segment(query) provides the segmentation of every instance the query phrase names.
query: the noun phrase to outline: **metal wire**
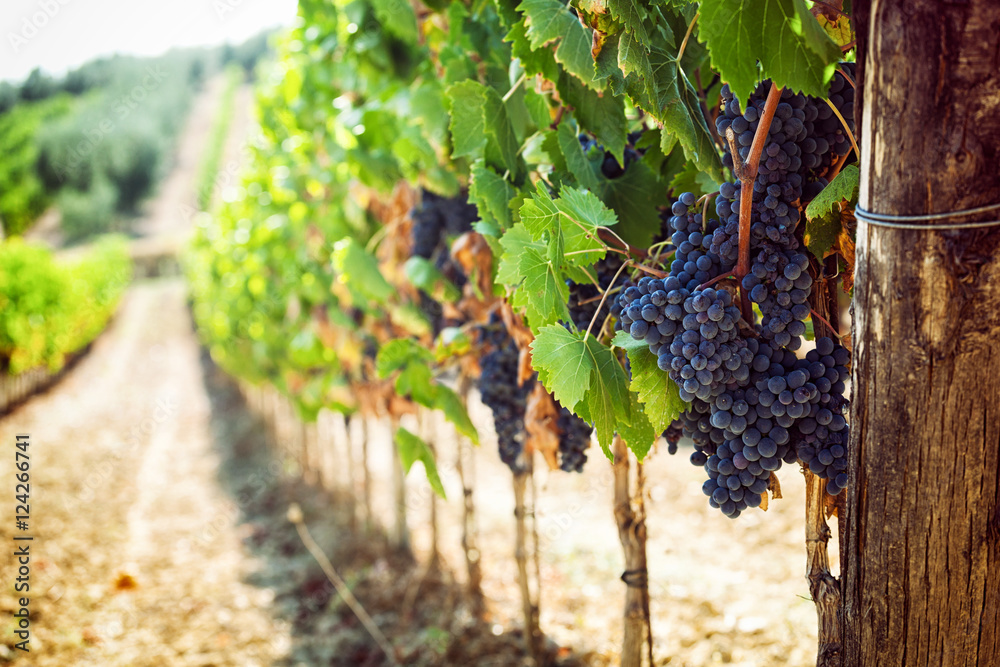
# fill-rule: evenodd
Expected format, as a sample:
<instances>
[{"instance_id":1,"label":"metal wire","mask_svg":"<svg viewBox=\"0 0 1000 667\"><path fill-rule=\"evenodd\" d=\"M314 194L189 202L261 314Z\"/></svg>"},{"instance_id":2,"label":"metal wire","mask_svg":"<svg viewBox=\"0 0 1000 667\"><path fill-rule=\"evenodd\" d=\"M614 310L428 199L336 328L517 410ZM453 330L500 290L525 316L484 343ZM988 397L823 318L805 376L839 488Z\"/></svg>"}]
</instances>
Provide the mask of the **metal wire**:
<instances>
[{"instance_id":1,"label":"metal wire","mask_svg":"<svg viewBox=\"0 0 1000 667\"><path fill-rule=\"evenodd\" d=\"M1000 220L957 223L918 223L909 221L921 221L942 220L961 217L994 210L1000 209L1000 203L986 206L951 212L916 215L892 215L869 212L859 206L855 208L854 215L859 220L872 225L901 229L951 231L996 226L1000 225Z\"/></svg>"}]
</instances>

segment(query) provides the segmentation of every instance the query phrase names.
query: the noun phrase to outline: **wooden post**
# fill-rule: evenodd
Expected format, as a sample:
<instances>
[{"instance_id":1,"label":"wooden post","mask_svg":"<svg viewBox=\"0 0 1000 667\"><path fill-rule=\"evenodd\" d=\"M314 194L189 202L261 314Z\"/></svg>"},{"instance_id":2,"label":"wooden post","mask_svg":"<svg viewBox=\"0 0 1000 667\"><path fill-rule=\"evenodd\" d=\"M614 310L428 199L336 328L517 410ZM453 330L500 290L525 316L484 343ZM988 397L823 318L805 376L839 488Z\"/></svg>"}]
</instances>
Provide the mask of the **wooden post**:
<instances>
[{"instance_id":1,"label":"wooden post","mask_svg":"<svg viewBox=\"0 0 1000 667\"><path fill-rule=\"evenodd\" d=\"M641 484L637 490L637 512L633 507L629 470L630 451L621 437L616 435L612 444L614 483L614 513L625 558L625 572L622 577L626 585L621 667L642 667L645 658L648 665L652 665L652 640L650 624L645 519Z\"/></svg>"},{"instance_id":2,"label":"wooden post","mask_svg":"<svg viewBox=\"0 0 1000 667\"><path fill-rule=\"evenodd\" d=\"M847 526L849 548L844 567L844 665L849 667L1000 666L1000 379L1000 226L958 229L962 223L1000 219L1000 209L984 213L915 223L954 224L954 231L898 228L858 219L853 327L854 354ZM990 0L943 3L926 0L883 0L857 5L867 30L860 34L863 94L860 208L879 214L915 215L956 211L1000 203L1000 73L997 2Z\"/></svg>"}]
</instances>

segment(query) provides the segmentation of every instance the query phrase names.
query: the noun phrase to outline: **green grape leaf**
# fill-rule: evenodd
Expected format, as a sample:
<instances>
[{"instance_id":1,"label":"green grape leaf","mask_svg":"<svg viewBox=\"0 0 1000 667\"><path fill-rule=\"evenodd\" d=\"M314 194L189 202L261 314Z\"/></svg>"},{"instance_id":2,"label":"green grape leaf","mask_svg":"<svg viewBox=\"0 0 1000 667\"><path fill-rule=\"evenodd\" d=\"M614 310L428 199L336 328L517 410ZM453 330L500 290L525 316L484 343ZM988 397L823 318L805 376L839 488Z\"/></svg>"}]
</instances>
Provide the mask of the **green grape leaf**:
<instances>
[{"instance_id":1,"label":"green grape leaf","mask_svg":"<svg viewBox=\"0 0 1000 667\"><path fill-rule=\"evenodd\" d=\"M670 182L670 187L675 197L684 192L691 192L699 197L705 194L716 192L721 184L713 180L711 176L697 169L693 163L685 163L680 171L676 172ZM710 210L714 212L714 205L710 205Z\"/></svg>"},{"instance_id":2,"label":"green grape leaf","mask_svg":"<svg viewBox=\"0 0 1000 667\"><path fill-rule=\"evenodd\" d=\"M434 408L438 385L434 383L429 365L418 363L410 363L403 367L401 371L396 377L395 388L396 393L401 396L408 396L414 401L426 407Z\"/></svg>"},{"instance_id":3,"label":"green grape leaf","mask_svg":"<svg viewBox=\"0 0 1000 667\"><path fill-rule=\"evenodd\" d=\"M641 161L630 165L623 175L615 179L605 179L601 191L601 199L614 210L620 223L615 231L627 242L639 248L647 248L655 235L659 233L662 221L659 212L659 208L668 204L667 190L661 181L645 162Z\"/></svg>"},{"instance_id":4,"label":"green grape leaf","mask_svg":"<svg viewBox=\"0 0 1000 667\"><path fill-rule=\"evenodd\" d=\"M659 369L656 357L649 350L648 346L644 341L636 340L625 331L618 331L613 341L613 345L624 349L628 355L632 378L630 389L635 393L656 433L662 433L688 406L680 397L678 387L665 372Z\"/></svg>"},{"instance_id":5,"label":"green grape leaf","mask_svg":"<svg viewBox=\"0 0 1000 667\"><path fill-rule=\"evenodd\" d=\"M558 324L539 328L532 346L532 364L543 384L562 405L595 426L599 442L609 458L612 437L621 424L630 425L633 418L625 371L610 349L599 342L595 337L568 331Z\"/></svg>"},{"instance_id":6,"label":"green grape leaf","mask_svg":"<svg viewBox=\"0 0 1000 667\"><path fill-rule=\"evenodd\" d=\"M391 0L372 0L371 4L379 22L383 24L388 31L400 39L411 45L416 45L418 40L418 32L416 16L412 5L408 3L402 3Z\"/></svg>"},{"instance_id":7,"label":"green grape leaf","mask_svg":"<svg viewBox=\"0 0 1000 667\"><path fill-rule=\"evenodd\" d=\"M376 358L376 371L379 378L384 379L394 372L414 363L430 364L433 360L432 354L415 340L407 338L400 338L391 340L379 348Z\"/></svg>"},{"instance_id":8,"label":"green grape leaf","mask_svg":"<svg viewBox=\"0 0 1000 667\"><path fill-rule=\"evenodd\" d=\"M553 200L548 193L544 184L539 183L536 193L522 205L520 212L522 223L536 241L542 239L546 232L560 236L563 252L553 258L557 261L564 261L570 266L588 266L601 259L606 254L605 245L598 236L598 227L609 227L617 223L617 218L594 194L584 190L568 187L563 188L558 199Z\"/></svg>"},{"instance_id":9,"label":"green grape leaf","mask_svg":"<svg viewBox=\"0 0 1000 667\"><path fill-rule=\"evenodd\" d=\"M548 246L544 243L533 241L530 233L520 222L506 232L499 242L505 251L499 263L497 278L500 282L516 289L511 299L511 306L525 309L529 325L535 328L561 320L570 321L570 316L566 305L570 292L558 267L559 262L551 262L550 253L558 244L554 243Z\"/></svg>"},{"instance_id":10,"label":"green grape leaf","mask_svg":"<svg viewBox=\"0 0 1000 667\"><path fill-rule=\"evenodd\" d=\"M852 164L847 166L810 202L805 211L807 219L804 236L805 243L811 252L819 259L823 259L833 246L842 229L842 225L840 212L842 203L846 201L848 206L856 205L858 198L860 173L858 167Z\"/></svg>"},{"instance_id":11,"label":"green grape leaf","mask_svg":"<svg viewBox=\"0 0 1000 667\"><path fill-rule=\"evenodd\" d=\"M460 290L440 272L434 263L422 257L412 256L403 266L404 273L412 284L433 297L436 301L452 303L458 300L461 296Z\"/></svg>"},{"instance_id":12,"label":"green grape leaf","mask_svg":"<svg viewBox=\"0 0 1000 667\"><path fill-rule=\"evenodd\" d=\"M401 426L396 432L395 438L402 465L407 475L415 462L419 461L423 464L428 481L436 494L442 498L446 498L445 491L439 475L434 457L428 445L420 438Z\"/></svg>"},{"instance_id":13,"label":"green grape leaf","mask_svg":"<svg viewBox=\"0 0 1000 667\"><path fill-rule=\"evenodd\" d=\"M707 45L713 67L729 85L734 94L744 104L761 78L770 78L777 85L820 98L827 97L827 84L841 55L840 49L826 34L810 12L805 0L705 0L700 4L699 39ZM760 76L757 66L758 60L764 72Z\"/></svg>"},{"instance_id":14,"label":"green grape leaf","mask_svg":"<svg viewBox=\"0 0 1000 667\"><path fill-rule=\"evenodd\" d=\"M595 61L595 80L599 82L606 82L614 96L621 96L625 91L625 79L618 62L618 53L620 34L615 34L607 36L600 52Z\"/></svg>"},{"instance_id":15,"label":"green grape leaf","mask_svg":"<svg viewBox=\"0 0 1000 667\"><path fill-rule=\"evenodd\" d=\"M634 35L637 40L641 43L645 43L649 41L649 37L643 24L643 14L640 10L636 0L608 0L607 6L613 17L625 25L626 30Z\"/></svg>"},{"instance_id":16,"label":"green grape leaf","mask_svg":"<svg viewBox=\"0 0 1000 667\"><path fill-rule=\"evenodd\" d=\"M560 150L565 159L567 168L581 186L593 192L597 192L600 186L600 182L593 166L584 153L575 128L564 119L559 125L557 131L557 139Z\"/></svg>"},{"instance_id":17,"label":"green grape leaf","mask_svg":"<svg viewBox=\"0 0 1000 667\"><path fill-rule=\"evenodd\" d=\"M538 378L561 405L572 411L582 401L590 385L590 379L594 369L593 362L580 335L569 331L558 325L541 328L531 345L532 353L532 365L538 373Z\"/></svg>"},{"instance_id":18,"label":"green grape leaf","mask_svg":"<svg viewBox=\"0 0 1000 667\"><path fill-rule=\"evenodd\" d=\"M592 133L608 152L612 153L620 163L624 162L624 150L626 141L627 127L623 98L614 96L610 90L604 90L601 94L583 86L575 77L563 73L558 80L557 87L564 103L574 109L574 114L581 127Z\"/></svg>"},{"instance_id":19,"label":"green grape leaf","mask_svg":"<svg viewBox=\"0 0 1000 667\"><path fill-rule=\"evenodd\" d=\"M649 417L640 405L634 392L630 392L629 399L632 405L631 411L632 419L630 424L619 423L618 428L619 434L625 441L629 448L636 456L639 461L643 460L658 437L660 432L655 429Z\"/></svg>"},{"instance_id":20,"label":"green grape leaf","mask_svg":"<svg viewBox=\"0 0 1000 667\"><path fill-rule=\"evenodd\" d=\"M508 229L514 224L513 215L508 203L515 198L516 188L485 164L481 159L472 165L469 192L470 200L476 204L481 218L494 223L502 230Z\"/></svg>"},{"instance_id":21,"label":"green grape leaf","mask_svg":"<svg viewBox=\"0 0 1000 667\"><path fill-rule=\"evenodd\" d=\"M670 154L674 140L679 142L689 160L693 162L699 170L711 175L715 180L721 179L722 169L716 146L701 110L696 91L679 68L672 54L660 48L653 48L649 54L654 78L655 99L651 99L635 77L630 77L626 82L629 93L645 109L663 123L661 144L664 154Z\"/></svg>"},{"instance_id":22,"label":"green grape leaf","mask_svg":"<svg viewBox=\"0 0 1000 667\"><path fill-rule=\"evenodd\" d=\"M467 81L449 87L447 92L451 109L450 129L453 143L452 157L477 157L486 145L485 126L481 86L475 81Z\"/></svg>"},{"instance_id":23,"label":"green grape leaf","mask_svg":"<svg viewBox=\"0 0 1000 667\"><path fill-rule=\"evenodd\" d=\"M509 171L513 180L517 182L523 170L523 160L518 156L521 143L517 138L508 114L506 106L500 95L495 89L488 87L483 87L485 128L492 141L488 144L488 148L495 146L496 150L496 157L494 161L498 167L502 167ZM488 162L490 157L490 150L487 154Z\"/></svg>"},{"instance_id":24,"label":"green grape leaf","mask_svg":"<svg viewBox=\"0 0 1000 667\"><path fill-rule=\"evenodd\" d=\"M416 336L421 336L431 332L431 328L430 323L419 307L411 303L392 305L388 310L390 321L395 325Z\"/></svg>"},{"instance_id":25,"label":"green grape leaf","mask_svg":"<svg viewBox=\"0 0 1000 667\"><path fill-rule=\"evenodd\" d=\"M511 44L512 56L518 59L529 75L539 75L548 80L554 80L558 78L560 71L560 66L556 61L553 52L547 48L533 49L527 33L528 29L525 20L522 19L513 26L504 39Z\"/></svg>"},{"instance_id":26,"label":"green grape leaf","mask_svg":"<svg viewBox=\"0 0 1000 667\"><path fill-rule=\"evenodd\" d=\"M454 157L484 157L488 164L498 170L508 170L516 183L526 168L518 153L520 144L508 117L504 103L498 92L475 81L469 80L449 87L447 92L452 114L450 128L452 135Z\"/></svg>"},{"instance_id":27,"label":"green grape leaf","mask_svg":"<svg viewBox=\"0 0 1000 667\"><path fill-rule=\"evenodd\" d=\"M648 50L643 42L636 36L628 32L624 32L619 35L618 52L618 65L626 79L633 72L642 80L650 95L655 95L655 82Z\"/></svg>"},{"instance_id":28,"label":"green grape leaf","mask_svg":"<svg viewBox=\"0 0 1000 667\"><path fill-rule=\"evenodd\" d=\"M524 101L531 119L537 129L544 130L552 123L552 110L548 98L532 89L525 90Z\"/></svg>"},{"instance_id":29,"label":"green grape leaf","mask_svg":"<svg viewBox=\"0 0 1000 667\"><path fill-rule=\"evenodd\" d=\"M835 206L845 200L852 205L857 203L859 193L860 171L856 164L852 164L844 167L837 175L809 204L806 209L806 215L808 219L816 218L836 212Z\"/></svg>"},{"instance_id":30,"label":"green grape leaf","mask_svg":"<svg viewBox=\"0 0 1000 667\"><path fill-rule=\"evenodd\" d=\"M452 423L460 433L470 439L475 445L479 444L478 432L472 422L465 407L456 393L448 387L437 383L433 407L442 411L448 421Z\"/></svg>"},{"instance_id":31,"label":"green grape leaf","mask_svg":"<svg viewBox=\"0 0 1000 667\"><path fill-rule=\"evenodd\" d=\"M366 298L381 304L385 304L395 295L396 291L386 280L382 275L376 259L369 253L356 241L352 239L344 239L335 244L332 256L334 269L341 279L346 282Z\"/></svg>"},{"instance_id":32,"label":"green grape leaf","mask_svg":"<svg viewBox=\"0 0 1000 667\"><path fill-rule=\"evenodd\" d=\"M525 0L517 7L525 16L527 27L526 36L532 49L536 49L556 39L561 40L555 52L555 58L564 68L588 86L594 86L594 62L591 52L592 34L569 9L568 5L558 0Z\"/></svg>"}]
</instances>

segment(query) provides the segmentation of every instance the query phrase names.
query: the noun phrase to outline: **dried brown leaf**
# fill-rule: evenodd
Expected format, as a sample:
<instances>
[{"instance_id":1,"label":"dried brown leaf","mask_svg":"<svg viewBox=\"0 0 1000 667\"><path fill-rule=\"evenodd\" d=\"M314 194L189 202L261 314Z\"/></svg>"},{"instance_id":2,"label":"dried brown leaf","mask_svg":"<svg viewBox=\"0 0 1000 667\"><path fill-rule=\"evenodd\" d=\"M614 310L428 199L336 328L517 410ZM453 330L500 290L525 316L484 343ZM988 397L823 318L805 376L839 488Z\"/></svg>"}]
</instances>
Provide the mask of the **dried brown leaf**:
<instances>
[{"instance_id":1,"label":"dried brown leaf","mask_svg":"<svg viewBox=\"0 0 1000 667\"><path fill-rule=\"evenodd\" d=\"M776 475L772 474L769 479L768 485L768 489L771 493L772 499L781 499L782 497L780 483Z\"/></svg>"},{"instance_id":2,"label":"dried brown leaf","mask_svg":"<svg viewBox=\"0 0 1000 667\"><path fill-rule=\"evenodd\" d=\"M824 492L825 512L827 519L828 519L837 514L838 508L838 496L832 496Z\"/></svg>"},{"instance_id":3,"label":"dried brown leaf","mask_svg":"<svg viewBox=\"0 0 1000 667\"><path fill-rule=\"evenodd\" d=\"M411 401L393 393L389 398L387 402L389 415L397 418L404 415L411 414L415 415L417 412L416 405Z\"/></svg>"},{"instance_id":4,"label":"dried brown leaf","mask_svg":"<svg viewBox=\"0 0 1000 667\"><path fill-rule=\"evenodd\" d=\"M545 390L541 383L536 383L527 401L525 417L525 428L528 436L526 444L526 452L536 451L540 452L552 470L558 468L558 462L559 432L557 424L558 411L552 398Z\"/></svg>"},{"instance_id":5,"label":"dried brown leaf","mask_svg":"<svg viewBox=\"0 0 1000 667\"><path fill-rule=\"evenodd\" d=\"M483 298L490 302L494 301L492 276L493 256L490 248L484 237L475 232L468 232L458 237L452 245L451 253L467 275L473 277L477 288Z\"/></svg>"},{"instance_id":6,"label":"dried brown leaf","mask_svg":"<svg viewBox=\"0 0 1000 667\"><path fill-rule=\"evenodd\" d=\"M841 211L841 230L835 242L834 247L846 263L846 267L841 276L843 289L849 294L853 288L855 263L855 234L857 225L853 210L845 207Z\"/></svg>"}]
</instances>

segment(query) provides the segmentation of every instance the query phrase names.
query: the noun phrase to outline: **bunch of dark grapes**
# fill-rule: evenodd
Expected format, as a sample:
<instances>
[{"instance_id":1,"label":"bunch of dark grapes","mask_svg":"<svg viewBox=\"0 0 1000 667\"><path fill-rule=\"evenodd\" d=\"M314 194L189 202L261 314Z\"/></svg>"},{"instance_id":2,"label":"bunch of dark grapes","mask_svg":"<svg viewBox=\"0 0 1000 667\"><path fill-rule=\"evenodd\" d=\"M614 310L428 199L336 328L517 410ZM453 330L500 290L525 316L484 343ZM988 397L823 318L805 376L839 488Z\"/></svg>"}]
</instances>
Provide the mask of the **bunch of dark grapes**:
<instances>
[{"instance_id":1,"label":"bunch of dark grapes","mask_svg":"<svg viewBox=\"0 0 1000 667\"><path fill-rule=\"evenodd\" d=\"M851 358L848 350L827 337L816 340L816 348L808 353L801 368L807 371L819 394L817 401L810 406L810 411L796 423L795 437L799 460L814 473L828 481L827 492L834 496L847 487L847 447L849 436L849 427L844 416L850 407L844 396L849 372L847 366Z\"/></svg>"},{"instance_id":2,"label":"bunch of dark grapes","mask_svg":"<svg viewBox=\"0 0 1000 667\"><path fill-rule=\"evenodd\" d=\"M678 277L672 276L665 279L642 277L637 285L626 289L619 297L621 327L635 339L645 341L662 369L679 385L681 398L689 402L696 397L706 400L724 385L745 380L750 375L746 365L752 359L736 326L740 316L729 291L707 288L693 292L682 286Z\"/></svg>"},{"instance_id":3,"label":"bunch of dark grapes","mask_svg":"<svg viewBox=\"0 0 1000 667\"><path fill-rule=\"evenodd\" d=\"M412 225L413 255L431 260L444 276L458 288L462 287L467 279L463 269L450 255L449 238L471 231L473 222L479 218L476 207L469 203L465 192L454 198L445 198L423 190L420 203L411 211ZM461 323L443 320L443 306L421 290L419 305L422 311L432 324L435 335L443 328Z\"/></svg>"},{"instance_id":4,"label":"bunch of dark grapes","mask_svg":"<svg viewBox=\"0 0 1000 667\"><path fill-rule=\"evenodd\" d=\"M800 348L802 336L806 330L804 322L811 316L808 301L813 281L808 272L809 260L807 254L779 249L772 246L763 246L753 258L750 271L742 280L742 288L749 293L750 300L758 305L762 314L760 333L762 337L776 347L787 347L793 350Z\"/></svg>"},{"instance_id":5,"label":"bunch of dark grapes","mask_svg":"<svg viewBox=\"0 0 1000 667\"><path fill-rule=\"evenodd\" d=\"M620 164L615 156L609 152L605 151L603 147L597 143L596 139L586 134L579 134L578 139L586 156L591 159L601 158L601 172L605 178L614 179L621 177L627 170L631 164L639 160L645 151L635 148L635 145L642 136L642 132L635 132L628 135L628 142L624 150L624 164Z\"/></svg>"},{"instance_id":6,"label":"bunch of dark grapes","mask_svg":"<svg viewBox=\"0 0 1000 667\"><path fill-rule=\"evenodd\" d=\"M674 259L670 266L671 274L679 280L682 286L691 291L695 290L697 286L719 275L724 267L720 266L720 257L710 251L714 231L718 225L718 220L704 220L701 211L691 209L696 203L696 197L692 192L682 193L672 206L669 224L672 231L671 240L675 249Z\"/></svg>"},{"instance_id":7,"label":"bunch of dark grapes","mask_svg":"<svg viewBox=\"0 0 1000 667\"><path fill-rule=\"evenodd\" d=\"M501 460L515 473L523 471L524 467L523 453L525 437L525 414L528 396L532 390L533 381L526 382L523 386L518 386L519 351L502 324L494 318L489 325L482 328L484 345L493 348L482 358L479 388L482 400L492 411L498 440L498 449Z\"/></svg>"},{"instance_id":8,"label":"bunch of dark grapes","mask_svg":"<svg viewBox=\"0 0 1000 667\"><path fill-rule=\"evenodd\" d=\"M712 505L731 518L759 504L773 473L784 464L798 460L826 480L828 493L837 494L846 486L847 424L846 378L849 353L826 337L801 360L797 356L811 311L808 303L812 287L809 256L801 249L801 206L827 185L824 176L834 161L842 161L851 149L847 131L853 131L853 86L839 72L831 83L829 102L783 91L766 135L749 205L750 272L740 286L761 313L761 324L743 323L729 291L699 286L731 271L739 261L741 183L723 183L714 203L715 220L704 216L693 193L682 193L671 206L668 230L675 254L666 279L644 278L622 292L615 305L620 311L619 326L635 339L644 341L690 406L664 433L672 452L683 434L695 442L691 462L704 467L709 477L703 488ZM722 91L723 108L716 125L724 141L731 128L737 155L725 154L726 166L749 157L771 82L763 82L742 108L726 85ZM830 104L847 120L844 128Z\"/></svg>"},{"instance_id":9,"label":"bunch of dark grapes","mask_svg":"<svg viewBox=\"0 0 1000 667\"><path fill-rule=\"evenodd\" d=\"M758 462L748 461L739 449L737 441L728 441L718 446L705 465L709 478L703 485L702 490L709 498L709 504L718 509L731 518L737 518L745 509L760 506L761 496L768 488L771 472Z\"/></svg>"},{"instance_id":10,"label":"bunch of dark grapes","mask_svg":"<svg viewBox=\"0 0 1000 667\"><path fill-rule=\"evenodd\" d=\"M472 223L479 219L476 206L468 202L467 194L463 192L452 198L443 197L427 191L422 191L419 204L411 211L413 246L413 255L429 259L444 248L446 255L448 237L457 236L471 230Z\"/></svg>"},{"instance_id":11,"label":"bunch of dark grapes","mask_svg":"<svg viewBox=\"0 0 1000 667\"><path fill-rule=\"evenodd\" d=\"M560 411L557 420L557 426L560 433L559 440L559 457L560 469L566 472L582 472L583 467L587 460L586 451L590 445L593 427L585 421L564 407L560 407Z\"/></svg>"}]
</instances>

